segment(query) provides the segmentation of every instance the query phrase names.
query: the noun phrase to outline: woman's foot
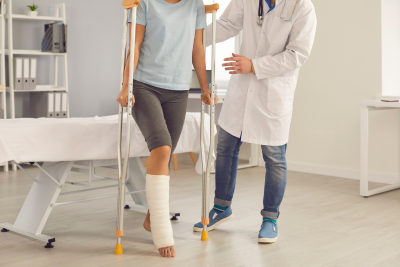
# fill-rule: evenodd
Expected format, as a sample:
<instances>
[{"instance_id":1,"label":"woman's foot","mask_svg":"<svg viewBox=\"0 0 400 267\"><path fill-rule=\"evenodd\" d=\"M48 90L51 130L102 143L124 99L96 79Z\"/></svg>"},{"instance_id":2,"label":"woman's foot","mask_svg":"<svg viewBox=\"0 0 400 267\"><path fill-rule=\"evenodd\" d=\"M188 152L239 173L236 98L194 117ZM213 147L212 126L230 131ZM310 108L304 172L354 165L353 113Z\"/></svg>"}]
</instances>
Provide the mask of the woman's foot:
<instances>
[{"instance_id":1,"label":"woman's foot","mask_svg":"<svg viewBox=\"0 0 400 267\"><path fill-rule=\"evenodd\" d=\"M164 257L174 257L176 256L176 252L175 251L174 246L169 246L171 247L167 247L158 249L160 254Z\"/></svg>"},{"instance_id":2,"label":"woman's foot","mask_svg":"<svg viewBox=\"0 0 400 267\"><path fill-rule=\"evenodd\" d=\"M150 217L150 216L149 209L147 215L143 224L144 229L148 231L149 232L151 232Z\"/></svg>"}]
</instances>

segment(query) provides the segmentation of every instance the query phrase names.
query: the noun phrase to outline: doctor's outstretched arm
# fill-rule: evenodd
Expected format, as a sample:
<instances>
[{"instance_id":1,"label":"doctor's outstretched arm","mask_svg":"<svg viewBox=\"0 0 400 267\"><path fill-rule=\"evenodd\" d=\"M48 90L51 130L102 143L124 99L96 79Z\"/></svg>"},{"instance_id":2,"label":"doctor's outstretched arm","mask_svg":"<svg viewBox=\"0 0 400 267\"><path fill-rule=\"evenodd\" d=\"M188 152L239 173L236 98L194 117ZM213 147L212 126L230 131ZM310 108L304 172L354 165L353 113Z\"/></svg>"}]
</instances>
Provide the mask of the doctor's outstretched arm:
<instances>
[{"instance_id":1,"label":"doctor's outstretched arm","mask_svg":"<svg viewBox=\"0 0 400 267\"><path fill-rule=\"evenodd\" d=\"M285 51L273 56L266 56L258 58L252 60L256 76L258 80L268 78L279 76L292 71L304 65L310 55L314 41L316 30L317 22L315 10L312 4L303 6L294 22Z\"/></svg>"},{"instance_id":2,"label":"doctor's outstretched arm","mask_svg":"<svg viewBox=\"0 0 400 267\"><path fill-rule=\"evenodd\" d=\"M217 21L216 29L218 34L216 36L216 43L222 42L238 35L243 28L243 20L244 8L243 1L247 0L232 0L227 7L223 13ZM206 47L210 46L212 42L212 23L206 29Z\"/></svg>"}]
</instances>

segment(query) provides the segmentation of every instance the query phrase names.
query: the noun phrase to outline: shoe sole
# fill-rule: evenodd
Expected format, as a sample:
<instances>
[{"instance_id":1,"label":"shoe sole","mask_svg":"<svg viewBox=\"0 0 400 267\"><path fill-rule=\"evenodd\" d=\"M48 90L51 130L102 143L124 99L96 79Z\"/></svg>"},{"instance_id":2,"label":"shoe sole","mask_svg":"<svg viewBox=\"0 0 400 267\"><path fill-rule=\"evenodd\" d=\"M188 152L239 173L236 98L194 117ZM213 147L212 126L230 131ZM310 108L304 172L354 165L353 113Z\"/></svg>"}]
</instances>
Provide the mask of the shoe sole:
<instances>
[{"instance_id":1,"label":"shoe sole","mask_svg":"<svg viewBox=\"0 0 400 267\"><path fill-rule=\"evenodd\" d=\"M274 243L278 240L277 236L276 238L258 238L258 243L266 244L270 243Z\"/></svg>"},{"instance_id":2,"label":"shoe sole","mask_svg":"<svg viewBox=\"0 0 400 267\"><path fill-rule=\"evenodd\" d=\"M209 227L207 227L207 230L210 231L214 230L215 228L221 224L230 220L234 217L234 216L233 212L231 215L219 221L213 225ZM203 228L201 228L193 227L193 231L195 232L199 232L203 231Z\"/></svg>"}]
</instances>

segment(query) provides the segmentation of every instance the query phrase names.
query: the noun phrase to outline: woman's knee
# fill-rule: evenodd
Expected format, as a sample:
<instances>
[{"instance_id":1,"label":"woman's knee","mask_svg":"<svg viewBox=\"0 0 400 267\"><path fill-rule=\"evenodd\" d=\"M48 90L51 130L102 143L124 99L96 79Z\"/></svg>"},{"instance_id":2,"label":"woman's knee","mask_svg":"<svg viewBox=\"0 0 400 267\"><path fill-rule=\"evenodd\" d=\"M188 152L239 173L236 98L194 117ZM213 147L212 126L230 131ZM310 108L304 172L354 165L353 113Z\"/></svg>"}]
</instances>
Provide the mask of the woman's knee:
<instances>
[{"instance_id":1,"label":"woman's knee","mask_svg":"<svg viewBox=\"0 0 400 267\"><path fill-rule=\"evenodd\" d=\"M171 154L171 147L169 146L162 146L157 148L156 148L151 151L151 156L155 157L160 160L167 160L169 161Z\"/></svg>"}]
</instances>

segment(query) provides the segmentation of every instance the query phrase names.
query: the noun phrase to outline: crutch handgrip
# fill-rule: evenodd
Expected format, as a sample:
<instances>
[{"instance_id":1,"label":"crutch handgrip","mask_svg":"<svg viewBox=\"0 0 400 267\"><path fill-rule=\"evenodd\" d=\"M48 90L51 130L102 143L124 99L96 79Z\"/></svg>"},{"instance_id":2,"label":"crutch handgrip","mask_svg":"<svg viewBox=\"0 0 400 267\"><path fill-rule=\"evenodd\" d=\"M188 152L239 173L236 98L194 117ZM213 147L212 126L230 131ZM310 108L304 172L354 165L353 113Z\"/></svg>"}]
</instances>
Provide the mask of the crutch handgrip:
<instances>
[{"instance_id":1,"label":"crutch handgrip","mask_svg":"<svg viewBox=\"0 0 400 267\"><path fill-rule=\"evenodd\" d=\"M132 9L133 7L137 7L139 5L140 1L141 0L124 0L122 4L125 10L126 9Z\"/></svg>"},{"instance_id":2,"label":"crutch handgrip","mask_svg":"<svg viewBox=\"0 0 400 267\"><path fill-rule=\"evenodd\" d=\"M215 3L216 4L209 5L205 5L205 13L216 13L219 8L219 4Z\"/></svg>"},{"instance_id":3,"label":"crutch handgrip","mask_svg":"<svg viewBox=\"0 0 400 267\"><path fill-rule=\"evenodd\" d=\"M128 104L129 103L128 99L128 95L126 98L126 103Z\"/></svg>"}]
</instances>

